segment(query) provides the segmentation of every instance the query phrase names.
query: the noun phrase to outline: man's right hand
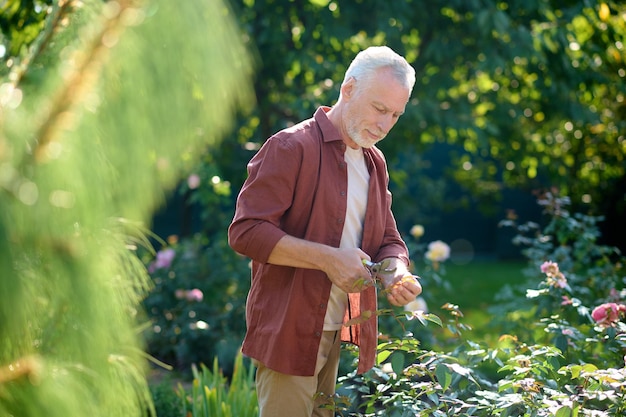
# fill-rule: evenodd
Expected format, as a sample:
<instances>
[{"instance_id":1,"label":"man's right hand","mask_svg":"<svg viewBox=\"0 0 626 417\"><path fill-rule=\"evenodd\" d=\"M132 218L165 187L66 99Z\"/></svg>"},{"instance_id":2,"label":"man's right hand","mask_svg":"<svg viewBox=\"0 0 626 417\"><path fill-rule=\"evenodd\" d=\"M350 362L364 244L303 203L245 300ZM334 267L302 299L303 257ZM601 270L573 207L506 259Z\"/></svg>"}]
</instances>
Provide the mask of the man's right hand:
<instances>
[{"instance_id":1,"label":"man's right hand","mask_svg":"<svg viewBox=\"0 0 626 417\"><path fill-rule=\"evenodd\" d=\"M357 248L336 248L286 235L278 241L267 261L272 264L321 270L326 273L331 282L347 293L359 292L374 284L369 271L363 264L363 259L370 260L369 255Z\"/></svg>"},{"instance_id":2,"label":"man's right hand","mask_svg":"<svg viewBox=\"0 0 626 417\"><path fill-rule=\"evenodd\" d=\"M327 261L322 269L333 283L345 292L350 293L354 293L362 291L366 288L374 284L369 271L363 264L363 259L370 260L369 255L357 248L336 248L331 255L327 257Z\"/></svg>"}]
</instances>

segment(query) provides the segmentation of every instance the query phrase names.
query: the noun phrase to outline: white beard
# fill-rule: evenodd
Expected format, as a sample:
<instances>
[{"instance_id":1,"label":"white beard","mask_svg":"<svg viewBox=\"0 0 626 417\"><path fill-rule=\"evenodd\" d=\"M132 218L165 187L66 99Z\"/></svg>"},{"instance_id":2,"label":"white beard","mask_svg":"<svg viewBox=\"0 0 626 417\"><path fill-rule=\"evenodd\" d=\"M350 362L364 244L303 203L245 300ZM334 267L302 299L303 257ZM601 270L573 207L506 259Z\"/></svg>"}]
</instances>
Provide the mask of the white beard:
<instances>
[{"instance_id":1,"label":"white beard","mask_svg":"<svg viewBox=\"0 0 626 417\"><path fill-rule=\"evenodd\" d=\"M347 132L350 138L358 145L363 148L369 149L376 145L380 140L384 139L385 136L383 136L379 139L375 140L364 137L360 132L356 126L352 125L347 127Z\"/></svg>"}]
</instances>

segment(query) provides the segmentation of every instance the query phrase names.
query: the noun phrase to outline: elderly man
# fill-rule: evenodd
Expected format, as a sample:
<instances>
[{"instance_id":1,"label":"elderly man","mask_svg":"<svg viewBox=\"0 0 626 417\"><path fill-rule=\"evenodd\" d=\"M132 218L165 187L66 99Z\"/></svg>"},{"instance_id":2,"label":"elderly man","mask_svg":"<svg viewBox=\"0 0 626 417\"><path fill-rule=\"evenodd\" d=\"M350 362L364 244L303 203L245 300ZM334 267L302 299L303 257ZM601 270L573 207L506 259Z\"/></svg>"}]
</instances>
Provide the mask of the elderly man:
<instances>
[{"instance_id":1,"label":"elderly man","mask_svg":"<svg viewBox=\"0 0 626 417\"><path fill-rule=\"evenodd\" d=\"M235 215L229 230L229 242L234 250L252 259L252 281L246 309L247 331L241 350L257 364L256 383L261 417L291 417L334 416L332 407L320 407L326 397L334 395L342 340L359 346L359 372L364 372L374 366L377 341L377 295L366 263L385 261L387 267L379 277L391 305L401 306L413 301L421 292L421 286L408 270L408 253L392 214L386 162L382 153L375 145L386 136L404 112L415 81L415 72L403 57L385 46L367 48L355 57L345 74L336 104L331 107L320 107L311 118L271 136L248 164L248 177L238 197Z\"/></svg>"}]
</instances>

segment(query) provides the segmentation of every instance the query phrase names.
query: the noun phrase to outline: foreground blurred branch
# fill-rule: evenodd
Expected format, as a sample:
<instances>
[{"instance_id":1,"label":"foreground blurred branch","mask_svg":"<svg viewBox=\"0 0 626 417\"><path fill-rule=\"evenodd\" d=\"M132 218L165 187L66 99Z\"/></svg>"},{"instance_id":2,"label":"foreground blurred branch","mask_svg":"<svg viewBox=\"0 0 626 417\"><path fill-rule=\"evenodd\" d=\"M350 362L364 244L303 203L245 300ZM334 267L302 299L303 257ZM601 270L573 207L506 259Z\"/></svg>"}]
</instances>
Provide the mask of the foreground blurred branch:
<instances>
[{"instance_id":1,"label":"foreground blurred branch","mask_svg":"<svg viewBox=\"0 0 626 417\"><path fill-rule=\"evenodd\" d=\"M33 152L36 162L45 161L48 147L54 140L55 136L65 128L69 127L72 123L73 118L70 109L75 103L79 102L86 92L89 91L98 78L100 71L104 64L107 51L116 44L124 28L129 25L134 23L136 19L128 18L129 15L136 15L134 8L135 4L132 0L122 0L124 1L106 3L103 10L104 21L102 27L93 37L90 45L75 56L77 62L66 74L63 87L53 102L48 115L39 130L36 136L38 140Z\"/></svg>"},{"instance_id":2,"label":"foreground blurred branch","mask_svg":"<svg viewBox=\"0 0 626 417\"><path fill-rule=\"evenodd\" d=\"M15 88L18 85L28 70L31 62L35 61L42 53L46 48L55 32L65 25L71 12L78 6L77 1L73 0L60 0L58 3L51 6L50 16L46 19L46 23L42 32L38 39L29 50L22 60L15 65L9 76L10 81Z\"/></svg>"},{"instance_id":3,"label":"foreground blurred branch","mask_svg":"<svg viewBox=\"0 0 626 417\"><path fill-rule=\"evenodd\" d=\"M39 358L32 356L27 356L3 367L0 367L0 385L15 381L22 378L26 378L31 381L36 381L40 372L41 364Z\"/></svg>"}]
</instances>

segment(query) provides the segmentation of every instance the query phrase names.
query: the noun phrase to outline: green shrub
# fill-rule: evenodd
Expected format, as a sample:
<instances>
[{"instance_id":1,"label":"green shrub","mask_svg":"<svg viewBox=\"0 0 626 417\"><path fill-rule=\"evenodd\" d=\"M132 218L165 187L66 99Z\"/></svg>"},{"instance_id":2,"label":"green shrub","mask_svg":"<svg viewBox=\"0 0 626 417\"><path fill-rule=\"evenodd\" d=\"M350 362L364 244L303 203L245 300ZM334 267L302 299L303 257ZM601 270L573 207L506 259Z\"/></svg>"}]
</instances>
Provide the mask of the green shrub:
<instances>
[{"instance_id":1,"label":"green shrub","mask_svg":"<svg viewBox=\"0 0 626 417\"><path fill-rule=\"evenodd\" d=\"M173 382L167 379L150 386L150 389L156 414L156 417L180 417L184 416L183 411L183 401L174 389Z\"/></svg>"},{"instance_id":2,"label":"green shrub","mask_svg":"<svg viewBox=\"0 0 626 417\"><path fill-rule=\"evenodd\" d=\"M217 356L221 363L232 365L245 333L245 300L249 285L249 273L248 261L233 252L228 245L225 236L216 236L211 242L198 235L161 249L154 260L148 266L155 287L143 302L152 324L146 333L149 353L165 363L174 365L181 370L189 369L190 365L196 363L209 363Z\"/></svg>"},{"instance_id":3,"label":"green shrub","mask_svg":"<svg viewBox=\"0 0 626 417\"><path fill-rule=\"evenodd\" d=\"M545 208L549 218L543 230L536 224L516 225L511 220L505 224L518 227L521 233L532 232L530 236L519 236L515 239L530 246L527 251L529 280L524 291L510 290L507 300L493 309L495 319L501 319L500 328L504 330L495 346L489 346L484 342L465 339L461 312L456 305L447 305L446 310L450 315L445 324L445 338L457 343L442 345L452 350L424 349L418 339L408 332L401 337L392 337L378 346L378 366L363 375L350 374L341 377L336 404L342 415L359 416L523 416L617 416L626 414L626 375L624 364L626 333L624 294L624 259L617 249L598 245L597 218L578 214L570 215L565 209L568 199L545 193L539 201ZM442 336L436 330L429 329L436 339Z\"/></svg>"},{"instance_id":4,"label":"green shrub","mask_svg":"<svg viewBox=\"0 0 626 417\"><path fill-rule=\"evenodd\" d=\"M528 260L527 281L523 287L510 289L490 311L499 325L493 330L501 333L494 343L466 338L468 326L459 307L450 303L443 306L444 320L430 313L392 308L378 310L382 324L393 328L378 345L378 365L364 375L342 372L334 405L341 416L457 416L461 417L514 416L528 417L541 416L613 416L626 414L626 374L624 364L626 337L624 279L624 259L618 251L598 244L597 218L566 212L567 199L548 194L540 200L548 217L544 228L531 224L518 225L509 220L503 224L516 227L520 233L515 241L529 246L524 252ZM243 326L244 285L233 290L233 282L241 283L250 274L246 262L238 258L223 244L201 245L196 241L184 241L172 247L174 251L163 252L151 267L157 288L153 294L155 324L167 329L172 339L159 341L156 333L151 346L166 349L171 342L184 362L198 363L198 351L181 350L178 345L189 345L194 336L188 333L191 311L203 313L218 333L212 336L214 341L225 340L234 330L219 324L220 313L204 310L192 291L196 288L216 299L216 305L224 305L222 295L232 292L231 303L242 309L233 320ZM219 368L215 357L212 372L203 365L191 367L194 379L190 393L179 387L184 402L184 412L193 416L254 416L257 411L252 367L245 369L239 353L232 362L219 358L219 363L235 363L231 383ZM426 247L415 245L412 252L415 262L426 262L420 270L425 284L445 286L445 270L439 260L423 258ZM239 279L212 282L204 287L198 287L202 276L235 277ZM344 359L356 360L355 349L346 349ZM201 346L214 347L210 341L204 340Z\"/></svg>"}]
</instances>

